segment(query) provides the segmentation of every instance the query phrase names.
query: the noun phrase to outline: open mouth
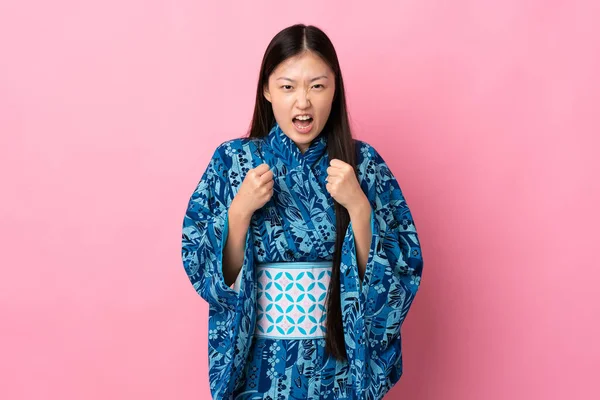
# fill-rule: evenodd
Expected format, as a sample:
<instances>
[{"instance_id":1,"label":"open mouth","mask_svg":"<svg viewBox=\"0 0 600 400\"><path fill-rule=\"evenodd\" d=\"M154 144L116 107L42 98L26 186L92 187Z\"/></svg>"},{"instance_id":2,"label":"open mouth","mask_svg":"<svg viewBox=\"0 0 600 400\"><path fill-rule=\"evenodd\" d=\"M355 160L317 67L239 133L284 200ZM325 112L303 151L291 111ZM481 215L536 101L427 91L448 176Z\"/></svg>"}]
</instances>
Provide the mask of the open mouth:
<instances>
[{"instance_id":1,"label":"open mouth","mask_svg":"<svg viewBox=\"0 0 600 400\"><path fill-rule=\"evenodd\" d=\"M295 118L294 117L292 121L297 130L304 133L309 131L312 127L314 119L311 117L307 119L301 119Z\"/></svg>"}]
</instances>

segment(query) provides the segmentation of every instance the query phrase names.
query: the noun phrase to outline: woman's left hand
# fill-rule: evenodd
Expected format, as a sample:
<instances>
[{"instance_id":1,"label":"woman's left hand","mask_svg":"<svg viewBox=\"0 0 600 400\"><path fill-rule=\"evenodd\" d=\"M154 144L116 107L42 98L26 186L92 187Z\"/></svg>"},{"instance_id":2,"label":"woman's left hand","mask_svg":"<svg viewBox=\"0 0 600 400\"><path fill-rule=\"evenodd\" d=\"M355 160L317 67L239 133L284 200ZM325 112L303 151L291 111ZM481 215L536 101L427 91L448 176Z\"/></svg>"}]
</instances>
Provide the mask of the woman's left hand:
<instances>
[{"instance_id":1,"label":"woman's left hand","mask_svg":"<svg viewBox=\"0 0 600 400\"><path fill-rule=\"evenodd\" d=\"M346 208L349 212L368 203L368 199L362 190L357 180L355 172L351 165L339 159L331 159L330 165L327 169L326 188L332 197L339 203Z\"/></svg>"}]
</instances>

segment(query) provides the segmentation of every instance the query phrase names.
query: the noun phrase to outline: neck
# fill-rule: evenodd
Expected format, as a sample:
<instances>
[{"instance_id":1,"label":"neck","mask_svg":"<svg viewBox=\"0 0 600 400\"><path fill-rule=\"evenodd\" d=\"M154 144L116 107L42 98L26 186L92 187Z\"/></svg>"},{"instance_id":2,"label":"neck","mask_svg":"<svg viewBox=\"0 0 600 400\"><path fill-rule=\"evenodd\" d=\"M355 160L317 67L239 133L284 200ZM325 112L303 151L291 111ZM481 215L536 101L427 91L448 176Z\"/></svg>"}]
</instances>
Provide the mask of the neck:
<instances>
[{"instance_id":1,"label":"neck","mask_svg":"<svg viewBox=\"0 0 600 400\"><path fill-rule=\"evenodd\" d=\"M301 153L304 154L306 151L310 146L312 142L311 143L300 145L296 143L296 145Z\"/></svg>"}]
</instances>

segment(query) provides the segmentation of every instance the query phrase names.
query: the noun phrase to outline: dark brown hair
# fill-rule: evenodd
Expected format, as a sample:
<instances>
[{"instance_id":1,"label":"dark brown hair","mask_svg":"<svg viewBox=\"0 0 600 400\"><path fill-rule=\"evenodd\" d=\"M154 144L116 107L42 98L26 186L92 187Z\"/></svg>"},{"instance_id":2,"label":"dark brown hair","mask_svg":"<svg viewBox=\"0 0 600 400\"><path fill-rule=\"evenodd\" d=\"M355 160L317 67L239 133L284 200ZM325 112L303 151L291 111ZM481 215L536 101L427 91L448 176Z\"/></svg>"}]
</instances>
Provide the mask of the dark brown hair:
<instances>
[{"instance_id":1,"label":"dark brown hair","mask_svg":"<svg viewBox=\"0 0 600 400\"><path fill-rule=\"evenodd\" d=\"M264 96L264 89L271 74L281 62L307 51L314 53L329 65L335 76L335 91L330 115L322 133L327 134L327 151L330 160L336 158L348 163L356 170L355 150L348 117L343 80L336 52L331 41L321 29L311 25L297 24L281 30L271 41L264 54L259 75L253 118L247 137L265 137L276 122L271 104ZM345 234L350 221L349 213L343 206L334 200L336 220L336 239L331 280L327 296L326 343L326 351L338 359L347 359L343 329L340 290L340 271L341 249Z\"/></svg>"}]
</instances>

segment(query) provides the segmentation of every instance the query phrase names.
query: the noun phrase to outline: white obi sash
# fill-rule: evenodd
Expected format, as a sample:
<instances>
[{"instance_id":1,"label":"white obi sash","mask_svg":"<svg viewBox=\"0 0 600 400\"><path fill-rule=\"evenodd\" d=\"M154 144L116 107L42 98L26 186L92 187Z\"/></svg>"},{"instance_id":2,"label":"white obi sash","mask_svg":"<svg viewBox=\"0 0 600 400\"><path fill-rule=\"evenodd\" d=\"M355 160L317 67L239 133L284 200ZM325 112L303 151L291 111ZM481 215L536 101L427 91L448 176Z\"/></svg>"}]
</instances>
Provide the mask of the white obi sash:
<instances>
[{"instance_id":1,"label":"white obi sash","mask_svg":"<svg viewBox=\"0 0 600 400\"><path fill-rule=\"evenodd\" d=\"M310 261L308 262L284 262L260 263L256 265L257 291L257 314L255 336L280 339L312 339L325 337L326 306L325 302L330 282L332 261ZM234 287L239 290L240 273Z\"/></svg>"}]
</instances>

